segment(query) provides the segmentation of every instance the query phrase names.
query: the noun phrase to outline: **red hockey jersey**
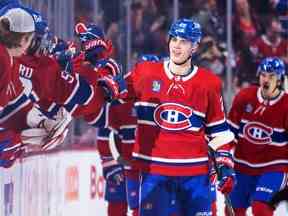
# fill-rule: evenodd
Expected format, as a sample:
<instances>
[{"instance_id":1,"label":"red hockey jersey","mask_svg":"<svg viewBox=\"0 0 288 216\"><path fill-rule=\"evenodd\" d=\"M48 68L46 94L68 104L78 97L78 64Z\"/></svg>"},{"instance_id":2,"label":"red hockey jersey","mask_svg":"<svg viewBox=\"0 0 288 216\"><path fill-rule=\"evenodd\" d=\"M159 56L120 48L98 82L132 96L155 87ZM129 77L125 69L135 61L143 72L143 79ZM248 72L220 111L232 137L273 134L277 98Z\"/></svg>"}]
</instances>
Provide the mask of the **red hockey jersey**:
<instances>
[{"instance_id":1,"label":"red hockey jersey","mask_svg":"<svg viewBox=\"0 0 288 216\"><path fill-rule=\"evenodd\" d=\"M26 121L26 117L27 113L32 107L32 102L28 98L24 92L24 89L20 80L19 79L19 74L12 70L12 59L9 55L6 48L2 45L0 45L0 79L0 126L5 128L14 129L20 130L27 127Z\"/></svg>"},{"instance_id":2,"label":"red hockey jersey","mask_svg":"<svg viewBox=\"0 0 288 216\"><path fill-rule=\"evenodd\" d=\"M53 103L61 105L65 105L70 112L74 108L75 104L84 104L89 101L93 97L94 91L93 87L91 86L82 78L77 73L71 74L62 70L57 62L52 58L45 56L24 56L17 59L17 63L14 67L14 70L19 72L23 83L25 87L27 95L31 94L35 101L37 101L41 106L43 108L51 109L51 107L45 107Z\"/></svg>"},{"instance_id":3,"label":"red hockey jersey","mask_svg":"<svg viewBox=\"0 0 288 216\"><path fill-rule=\"evenodd\" d=\"M99 112L104 102L103 90L95 84L95 80L97 80L97 75L91 66L82 66L82 71L88 71L91 75L89 78L93 81L91 85L87 77L83 77L78 72L70 73L62 70L56 61L52 58L45 56L35 57L37 56L24 56L16 60L18 61L16 65L15 63L14 70L20 73L21 80L25 87L26 94L28 95L39 104L42 109L52 116L57 113L59 106L64 106L72 114L76 117L95 112Z\"/></svg>"},{"instance_id":4,"label":"red hockey jersey","mask_svg":"<svg viewBox=\"0 0 288 216\"><path fill-rule=\"evenodd\" d=\"M158 63L144 62L136 65L132 72L127 75L128 94L128 100L134 100L137 114L137 128L135 146L132 154L135 160L135 166L146 172L150 172L158 174L176 176L188 176L208 173L208 147L206 137L214 137L229 130L226 122L221 94L221 83L220 79L209 71L205 69L194 66L192 71L187 76L176 76L172 74L168 67L168 61Z\"/></svg>"},{"instance_id":5,"label":"red hockey jersey","mask_svg":"<svg viewBox=\"0 0 288 216\"><path fill-rule=\"evenodd\" d=\"M240 91L236 96L229 114L229 124L236 137L235 158L235 169L247 174L253 175L257 175L267 171L288 171L288 111L288 95L283 92L276 98L271 100L266 100L261 96L260 89L256 86L251 86Z\"/></svg>"}]
</instances>

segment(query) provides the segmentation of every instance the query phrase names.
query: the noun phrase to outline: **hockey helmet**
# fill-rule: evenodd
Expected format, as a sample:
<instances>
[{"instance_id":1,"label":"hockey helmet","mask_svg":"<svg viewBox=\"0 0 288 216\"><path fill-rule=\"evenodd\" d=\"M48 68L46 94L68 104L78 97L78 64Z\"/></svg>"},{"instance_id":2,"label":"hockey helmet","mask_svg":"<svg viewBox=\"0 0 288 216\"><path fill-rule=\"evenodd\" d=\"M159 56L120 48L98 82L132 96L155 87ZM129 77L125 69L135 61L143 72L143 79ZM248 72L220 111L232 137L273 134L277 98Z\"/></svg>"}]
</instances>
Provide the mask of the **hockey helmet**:
<instances>
[{"instance_id":1,"label":"hockey helmet","mask_svg":"<svg viewBox=\"0 0 288 216\"><path fill-rule=\"evenodd\" d=\"M277 75L278 80L284 79L283 78L285 74L285 65L283 61L280 58L276 57L266 57L268 58L264 58L260 63L257 70L257 76L258 76L263 72L269 73L273 73Z\"/></svg>"},{"instance_id":2,"label":"hockey helmet","mask_svg":"<svg viewBox=\"0 0 288 216\"><path fill-rule=\"evenodd\" d=\"M202 37L202 33L200 24L196 22L191 20L192 19L187 19L183 18L178 20L174 23L172 24L168 33L169 36L172 37L180 37L190 41L194 44L195 43L200 43L201 37Z\"/></svg>"}]
</instances>

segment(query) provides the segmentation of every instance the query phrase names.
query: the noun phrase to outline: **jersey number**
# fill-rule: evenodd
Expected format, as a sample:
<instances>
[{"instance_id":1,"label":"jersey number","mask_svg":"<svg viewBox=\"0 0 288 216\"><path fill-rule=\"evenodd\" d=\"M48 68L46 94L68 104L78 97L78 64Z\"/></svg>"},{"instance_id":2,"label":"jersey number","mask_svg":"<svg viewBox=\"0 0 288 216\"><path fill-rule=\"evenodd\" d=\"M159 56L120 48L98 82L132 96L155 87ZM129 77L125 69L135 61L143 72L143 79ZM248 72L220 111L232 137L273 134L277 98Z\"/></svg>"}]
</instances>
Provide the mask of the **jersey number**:
<instances>
[{"instance_id":1,"label":"jersey number","mask_svg":"<svg viewBox=\"0 0 288 216\"><path fill-rule=\"evenodd\" d=\"M61 71L61 77L69 83L73 83L74 79L74 77L70 74L65 71Z\"/></svg>"}]
</instances>

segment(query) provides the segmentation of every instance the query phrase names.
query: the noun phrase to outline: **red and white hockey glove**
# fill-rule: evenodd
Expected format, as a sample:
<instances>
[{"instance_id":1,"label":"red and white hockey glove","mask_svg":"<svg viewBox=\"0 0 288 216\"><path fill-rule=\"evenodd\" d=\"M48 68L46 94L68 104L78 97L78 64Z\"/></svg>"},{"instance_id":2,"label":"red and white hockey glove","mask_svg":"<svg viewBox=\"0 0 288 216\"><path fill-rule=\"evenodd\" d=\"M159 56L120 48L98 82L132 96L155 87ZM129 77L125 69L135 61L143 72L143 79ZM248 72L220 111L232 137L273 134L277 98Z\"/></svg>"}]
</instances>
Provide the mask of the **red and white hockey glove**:
<instances>
[{"instance_id":1,"label":"red and white hockey glove","mask_svg":"<svg viewBox=\"0 0 288 216\"><path fill-rule=\"evenodd\" d=\"M30 152L33 151L47 150L52 149L56 147L62 143L67 135L68 131L67 127L63 133L59 135L56 137L49 139L47 139L47 135L48 135L46 130L42 128L31 128L33 129L28 129L21 132L21 138L23 143L26 147L26 151Z\"/></svg>"},{"instance_id":2,"label":"red and white hockey glove","mask_svg":"<svg viewBox=\"0 0 288 216\"><path fill-rule=\"evenodd\" d=\"M82 49L85 53L86 60L91 62L94 65L95 62L100 59L110 57L113 53L114 51L111 40L106 40L105 37L103 30L98 26L92 23L86 25L86 24L80 22L75 25L75 32L81 43Z\"/></svg>"},{"instance_id":3,"label":"red and white hockey glove","mask_svg":"<svg viewBox=\"0 0 288 216\"><path fill-rule=\"evenodd\" d=\"M28 114L27 118L30 119L30 126L34 126L34 128L22 131L21 136L22 142L25 144L29 144L40 145L42 149L50 149L58 145L63 142L67 134L68 130L68 126L72 119L72 116L65 110L62 106L52 120L44 116L39 110L35 109ZM38 121L37 126L35 123ZM33 121L33 124L31 124L31 121Z\"/></svg>"},{"instance_id":4,"label":"red and white hockey glove","mask_svg":"<svg viewBox=\"0 0 288 216\"><path fill-rule=\"evenodd\" d=\"M109 75L103 76L98 79L98 85L102 87L105 93L105 99L109 102L113 100L121 99L126 97L128 92L126 83L121 74L118 75L113 77L114 76Z\"/></svg>"},{"instance_id":5,"label":"red and white hockey glove","mask_svg":"<svg viewBox=\"0 0 288 216\"><path fill-rule=\"evenodd\" d=\"M119 74L121 74L121 66L112 58L106 58L108 59L104 59L98 60L95 66L95 69L94 69L99 75L100 76L108 75L117 76Z\"/></svg>"},{"instance_id":6,"label":"red and white hockey glove","mask_svg":"<svg viewBox=\"0 0 288 216\"><path fill-rule=\"evenodd\" d=\"M219 181L217 189L224 194L227 194L231 192L233 188L236 183L236 179L234 169L233 170L234 164L233 159L231 153L227 151L216 151L214 155L215 156L216 166L217 171L218 170L217 175L218 173L218 181Z\"/></svg>"},{"instance_id":7,"label":"red and white hockey glove","mask_svg":"<svg viewBox=\"0 0 288 216\"><path fill-rule=\"evenodd\" d=\"M41 122L38 127L39 128L44 128L48 133L48 139L51 138L51 139L57 137L63 133L68 126L71 121L72 121L72 117L70 113L63 107L61 107L53 118L54 119L46 119Z\"/></svg>"},{"instance_id":8,"label":"red and white hockey glove","mask_svg":"<svg viewBox=\"0 0 288 216\"><path fill-rule=\"evenodd\" d=\"M103 175L105 179L109 185L118 185L125 184L125 179L123 166L118 164L117 165L105 167L103 167Z\"/></svg>"}]
</instances>

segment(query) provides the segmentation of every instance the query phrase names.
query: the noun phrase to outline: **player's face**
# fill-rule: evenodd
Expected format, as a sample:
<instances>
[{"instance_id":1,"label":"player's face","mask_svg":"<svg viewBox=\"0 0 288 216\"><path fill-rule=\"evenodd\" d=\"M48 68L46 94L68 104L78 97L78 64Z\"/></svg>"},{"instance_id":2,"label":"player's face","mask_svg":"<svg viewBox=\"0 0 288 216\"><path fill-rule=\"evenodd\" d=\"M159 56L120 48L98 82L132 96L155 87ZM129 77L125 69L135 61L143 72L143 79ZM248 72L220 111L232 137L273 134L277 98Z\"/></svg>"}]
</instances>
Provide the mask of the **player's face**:
<instances>
[{"instance_id":1,"label":"player's face","mask_svg":"<svg viewBox=\"0 0 288 216\"><path fill-rule=\"evenodd\" d=\"M34 36L34 34L32 34L30 35L24 36L21 41L20 44L20 48L19 46L17 55L20 56L24 54L27 50L31 43L32 39Z\"/></svg>"},{"instance_id":2,"label":"player's face","mask_svg":"<svg viewBox=\"0 0 288 216\"><path fill-rule=\"evenodd\" d=\"M183 38L177 37L172 37L170 41L169 46L170 57L172 61L176 63L180 63L183 62L189 58L192 54L196 50L197 46L193 46L192 42Z\"/></svg>"},{"instance_id":3,"label":"player's face","mask_svg":"<svg viewBox=\"0 0 288 216\"><path fill-rule=\"evenodd\" d=\"M261 89L263 96L267 98L271 98L277 95L279 90L276 90L279 82L277 75L274 73L261 72L260 75L259 80Z\"/></svg>"}]
</instances>

